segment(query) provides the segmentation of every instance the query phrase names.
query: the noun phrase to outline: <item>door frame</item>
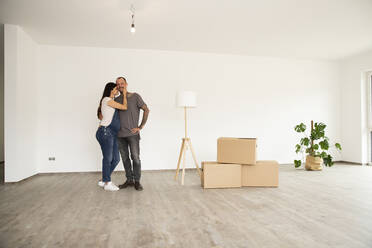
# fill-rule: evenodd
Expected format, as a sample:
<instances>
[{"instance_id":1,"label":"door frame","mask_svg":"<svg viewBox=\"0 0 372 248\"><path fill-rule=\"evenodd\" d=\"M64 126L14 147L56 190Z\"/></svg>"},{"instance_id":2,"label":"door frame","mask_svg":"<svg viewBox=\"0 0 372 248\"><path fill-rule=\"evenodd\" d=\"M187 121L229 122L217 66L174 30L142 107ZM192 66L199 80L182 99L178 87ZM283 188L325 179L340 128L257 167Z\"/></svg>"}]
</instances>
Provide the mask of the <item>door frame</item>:
<instances>
[{"instance_id":1,"label":"door frame","mask_svg":"<svg viewBox=\"0 0 372 248\"><path fill-rule=\"evenodd\" d=\"M368 135L367 133L368 139L368 143L367 148L368 146L368 153L367 151L368 157L368 165L372 165L372 71L368 71L365 73L367 88L367 114L366 118L367 122L367 127Z\"/></svg>"}]
</instances>

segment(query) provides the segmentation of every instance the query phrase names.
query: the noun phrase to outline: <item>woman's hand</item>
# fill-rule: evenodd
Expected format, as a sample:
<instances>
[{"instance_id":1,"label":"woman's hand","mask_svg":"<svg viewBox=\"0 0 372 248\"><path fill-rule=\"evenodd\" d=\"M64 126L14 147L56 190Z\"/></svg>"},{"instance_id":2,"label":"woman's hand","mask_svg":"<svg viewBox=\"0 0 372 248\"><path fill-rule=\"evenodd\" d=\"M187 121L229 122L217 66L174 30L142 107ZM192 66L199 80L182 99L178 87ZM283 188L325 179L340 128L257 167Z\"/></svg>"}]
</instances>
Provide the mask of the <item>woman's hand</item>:
<instances>
[{"instance_id":1,"label":"woman's hand","mask_svg":"<svg viewBox=\"0 0 372 248\"><path fill-rule=\"evenodd\" d=\"M113 90L114 95L115 97L118 93L118 90L116 86Z\"/></svg>"}]
</instances>

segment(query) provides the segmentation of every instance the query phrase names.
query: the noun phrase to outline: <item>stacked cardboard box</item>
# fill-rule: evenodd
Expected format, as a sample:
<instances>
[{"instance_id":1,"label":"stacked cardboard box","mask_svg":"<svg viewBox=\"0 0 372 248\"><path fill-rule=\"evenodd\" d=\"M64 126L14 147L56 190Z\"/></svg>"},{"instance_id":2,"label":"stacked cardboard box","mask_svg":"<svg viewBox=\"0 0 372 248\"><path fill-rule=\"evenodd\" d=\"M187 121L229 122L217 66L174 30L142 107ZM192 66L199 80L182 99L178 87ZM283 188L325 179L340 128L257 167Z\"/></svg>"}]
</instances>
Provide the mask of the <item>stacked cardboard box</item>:
<instances>
[{"instance_id":1,"label":"stacked cardboard box","mask_svg":"<svg viewBox=\"0 0 372 248\"><path fill-rule=\"evenodd\" d=\"M241 164L225 164L214 162L202 162L202 169L203 167L202 173L203 175L201 179L202 181L201 183L203 188L226 188L241 187L242 183Z\"/></svg>"},{"instance_id":2,"label":"stacked cardboard box","mask_svg":"<svg viewBox=\"0 0 372 248\"><path fill-rule=\"evenodd\" d=\"M278 187L279 169L278 161L256 161L257 138L224 138L226 137L217 139L217 162L202 162L203 173L202 176L202 187L207 188L225 188L246 186L267 187Z\"/></svg>"}]
</instances>

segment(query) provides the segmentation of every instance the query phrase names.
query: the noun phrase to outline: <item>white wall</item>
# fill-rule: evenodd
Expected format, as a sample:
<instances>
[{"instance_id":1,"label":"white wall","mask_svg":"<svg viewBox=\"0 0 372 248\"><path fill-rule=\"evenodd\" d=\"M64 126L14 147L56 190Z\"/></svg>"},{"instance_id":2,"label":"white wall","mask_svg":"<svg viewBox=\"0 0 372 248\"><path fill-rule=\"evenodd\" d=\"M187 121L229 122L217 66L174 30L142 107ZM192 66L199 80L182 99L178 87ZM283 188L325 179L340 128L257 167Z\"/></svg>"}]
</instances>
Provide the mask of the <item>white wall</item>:
<instances>
[{"instance_id":1,"label":"white wall","mask_svg":"<svg viewBox=\"0 0 372 248\"><path fill-rule=\"evenodd\" d=\"M106 82L113 81L120 75L127 77L130 91L139 92L151 110L148 123L142 133L141 154L143 169L175 169L183 133L183 110L175 108L175 96L177 91L184 89L193 90L198 93L198 107L189 111L190 121L189 132L199 161L216 159L216 139L221 136L244 137L258 137L258 159L275 159L282 163L292 163L294 156L294 146L300 137L295 134L292 127L301 122L309 123L311 119L328 123L329 137L335 142L339 142L341 137L340 122L340 101L339 68L337 63L301 60L178 52L53 46L41 45L39 57L38 112L38 168L39 172L96 171L101 169L101 153L94 135L98 125L96 117L96 108ZM47 161L50 156L56 156L56 162ZM190 155L188 165L192 166Z\"/></svg>"},{"instance_id":2,"label":"white wall","mask_svg":"<svg viewBox=\"0 0 372 248\"><path fill-rule=\"evenodd\" d=\"M5 160L4 159L4 24L0 23L0 162Z\"/></svg>"},{"instance_id":3,"label":"white wall","mask_svg":"<svg viewBox=\"0 0 372 248\"><path fill-rule=\"evenodd\" d=\"M37 120L38 116L37 107L38 92L37 71L37 58L36 60L38 46L20 27L6 24L4 29L5 43L4 51L5 53L4 59L5 63L4 72L5 78L4 82L5 90L5 143L5 182L12 182L21 180L37 173L37 163L36 159L37 141Z\"/></svg>"},{"instance_id":4,"label":"white wall","mask_svg":"<svg viewBox=\"0 0 372 248\"><path fill-rule=\"evenodd\" d=\"M343 152L343 160L358 163L368 163L368 135L366 110L367 112L367 100L366 95L367 91L365 77L367 72L372 70L372 50L371 52L358 55L341 61L341 74L342 89L341 93L342 105L341 104L342 112L342 130Z\"/></svg>"}]
</instances>

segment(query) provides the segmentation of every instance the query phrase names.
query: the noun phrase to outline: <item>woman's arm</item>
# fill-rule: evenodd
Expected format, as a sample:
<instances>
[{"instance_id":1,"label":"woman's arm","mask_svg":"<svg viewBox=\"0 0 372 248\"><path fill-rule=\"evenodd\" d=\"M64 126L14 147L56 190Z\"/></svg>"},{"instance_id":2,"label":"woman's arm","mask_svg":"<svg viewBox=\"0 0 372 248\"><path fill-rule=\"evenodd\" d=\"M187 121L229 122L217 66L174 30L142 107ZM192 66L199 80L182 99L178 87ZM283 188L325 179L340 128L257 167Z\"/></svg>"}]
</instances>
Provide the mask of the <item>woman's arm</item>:
<instances>
[{"instance_id":1,"label":"woman's arm","mask_svg":"<svg viewBox=\"0 0 372 248\"><path fill-rule=\"evenodd\" d=\"M113 100L108 101L107 105L108 104L111 107L122 110L127 110L127 92L125 91L123 91L123 100L122 104L118 103Z\"/></svg>"}]
</instances>

